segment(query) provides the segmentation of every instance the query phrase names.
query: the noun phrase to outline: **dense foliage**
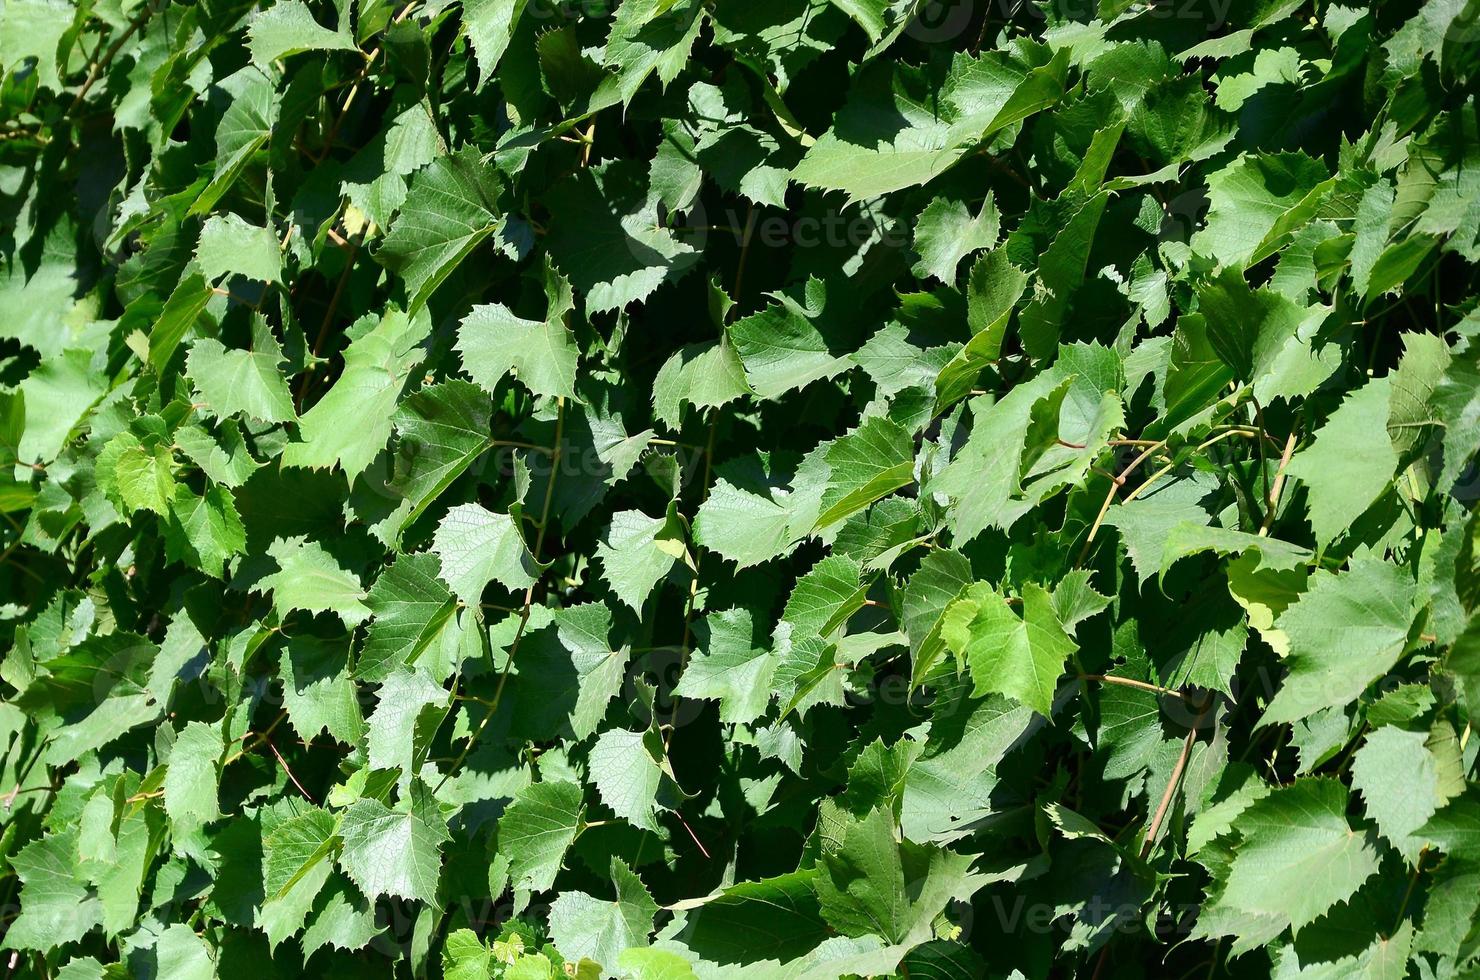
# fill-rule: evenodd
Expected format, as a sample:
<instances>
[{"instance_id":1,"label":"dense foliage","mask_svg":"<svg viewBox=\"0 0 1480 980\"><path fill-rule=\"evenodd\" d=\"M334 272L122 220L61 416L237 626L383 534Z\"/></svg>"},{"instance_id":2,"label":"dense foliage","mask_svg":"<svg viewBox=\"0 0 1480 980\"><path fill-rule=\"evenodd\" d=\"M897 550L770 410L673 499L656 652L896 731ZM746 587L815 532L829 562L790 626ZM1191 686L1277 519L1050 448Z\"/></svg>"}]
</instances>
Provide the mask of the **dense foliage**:
<instances>
[{"instance_id":1,"label":"dense foliage","mask_svg":"<svg viewBox=\"0 0 1480 980\"><path fill-rule=\"evenodd\" d=\"M1474 510L1479 442L1480 6L1475 0L1072 2L867 0L0 0L0 583L0 882L5 975L84 980L372 976L482 978L1176 977L1474 977L1480 960L1479 551Z\"/></svg>"}]
</instances>

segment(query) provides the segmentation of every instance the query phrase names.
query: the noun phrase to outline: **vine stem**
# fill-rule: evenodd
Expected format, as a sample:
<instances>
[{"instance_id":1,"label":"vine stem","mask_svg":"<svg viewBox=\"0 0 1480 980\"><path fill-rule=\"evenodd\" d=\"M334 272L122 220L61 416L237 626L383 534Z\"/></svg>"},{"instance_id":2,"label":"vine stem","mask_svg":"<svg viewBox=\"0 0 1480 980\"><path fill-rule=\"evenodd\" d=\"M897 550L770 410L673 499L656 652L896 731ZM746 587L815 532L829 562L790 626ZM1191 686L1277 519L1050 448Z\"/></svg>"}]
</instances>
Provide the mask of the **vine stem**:
<instances>
[{"instance_id":1,"label":"vine stem","mask_svg":"<svg viewBox=\"0 0 1480 980\"><path fill-rule=\"evenodd\" d=\"M536 580L526 588L519 614L520 619L493 697L488 703L484 717L448 770L433 789L434 796L449 779L457 774L497 712L519 647L526 632L530 617ZM554 446L550 450L550 475L547 481L533 556L538 565L549 524L549 513L563 445L564 418L564 397L557 397L557 416Z\"/></svg>"},{"instance_id":2,"label":"vine stem","mask_svg":"<svg viewBox=\"0 0 1480 980\"><path fill-rule=\"evenodd\" d=\"M253 733L251 742L225 760L222 764L223 769L244 756L258 745L269 739L272 733L288 715L284 709L264 731Z\"/></svg>"},{"instance_id":3,"label":"vine stem","mask_svg":"<svg viewBox=\"0 0 1480 980\"><path fill-rule=\"evenodd\" d=\"M739 258L737 264L736 282L733 299L735 304L737 310L742 298L745 273L749 256L754 224L755 209L754 202L751 202L747 214Z\"/></svg>"},{"instance_id":4,"label":"vine stem","mask_svg":"<svg viewBox=\"0 0 1480 980\"><path fill-rule=\"evenodd\" d=\"M1422 867L1424 859L1428 851L1427 844L1420 852L1416 860L1391 933L1395 934L1401 926L1409 903L1414 892Z\"/></svg>"},{"instance_id":5,"label":"vine stem","mask_svg":"<svg viewBox=\"0 0 1480 980\"><path fill-rule=\"evenodd\" d=\"M1275 477L1268 494L1266 512L1258 532L1258 536L1267 536L1273 523L1286 479L1286 469L1291 458L1297 441L1296 433L1292 430L1287 439L1277 469Z\"/></svg>"},{"instance_id":6,"label":"vine stem","mask_svg":"<svg viewBox=\"0 0 1480 980\"><path fill-rule=\"evenodd\" d=\"M1201 712L1186 737L1171 777L1150 823L1148 827L1147 835L1142 844L1140 856L1144 861L1154 846L1169 807L1179 787L1196 737L1197 727L1203 716Z\"/></svg>"},{"instance_id":7,"label":"vine stem","mask_svg":"<svg viewBox=\"0 0 1480 980\"><path fill-rule=\"evenodd\" d=\"M1150 823L1139 853L1140 859L1144 861L1149 855L1159 835L1162 824L1182 781L1198 729L1209 708L1205 707L1200 712L1190 728L1168 783ZM1098 959L1091 979L1099 977L1107 959L1111 947L1107 943Z\"/></svg>"},{"instance_id":8,"label":"vine stem","mask_svg":"<svg viewBox=\"0 0 1480 980\"><path fill-rule=\"evenodd\" d=\"M1129 503L1145 492L1162 477L1171 472L1176 467L1177 461L1173 460L1151 474L1143 483L1138 486L1126 496L1124 503ZM1253 436L1249 430L1234 428L1230 428L1202 442L1196 447L1195 452L1200 452L1228 438L1235 437L1251 438Z\"/></svg>"},{"instance_id":9,"label":"vine stem","mask_svg":"<svg viewBox=\"0 0 1480 980\"><path fill-rule=\"evenodd\" d=\"M313 160L316 165L322 162L331 151L339 131L363 84L366 80L376 58L380 55L383 45L382 37L371 50L363 55L364 63L359 74L350 89L327 135L321 151ZM400 24L415 8L420 0L410 0L394 18L393 23Z\"/></svg>"},{"instance_id":10,"label":"vine stem","mask_svg":"<svg viewBox=\"0 0 1480 980\"><path fill-rule=\"evenodd\" d=\"M703 554L701 552L694 557L693 574L685 607L683 640L681 650L680 673L686 667L692 641L692 614L696 604L700 570ZM718 416L712 409L706 446L704 450L705 463L701 504L707 499L709 492L716 430ZM666 755L671 744L673 729L670 725L664 736L664 751ZM680 699L674 695L673 708L675 716Z\"/></svg>"},{"instance_id":11,"label":"vine stem","mask_svg":"<svg viewBox=\"0 0 1480 980\"><path fill-rule=\"evenodd\" d=\"M366 232L362 231L353 241L345 259L345 267L337 282L326 311L312 349L312 357L317 358L327 337L328 331L346 288L360 246ZM296 395L296 410L301 412L309 385L316 372L316 365L308 365L305 370Z\"/></svg>"},{"instance_id":12,"label":"vine stem","mask_svg":"<svg viewBox=\"0 0 1480 980\"><path fill-rule=\"evenodd\" d=\"M110 46L100 59L94 61L87 76L64 115L69 118L79 107L89 91L129 39L145 24L153 12L153 3L146 5L125 30Z\"/></svg>"}]
</instances>

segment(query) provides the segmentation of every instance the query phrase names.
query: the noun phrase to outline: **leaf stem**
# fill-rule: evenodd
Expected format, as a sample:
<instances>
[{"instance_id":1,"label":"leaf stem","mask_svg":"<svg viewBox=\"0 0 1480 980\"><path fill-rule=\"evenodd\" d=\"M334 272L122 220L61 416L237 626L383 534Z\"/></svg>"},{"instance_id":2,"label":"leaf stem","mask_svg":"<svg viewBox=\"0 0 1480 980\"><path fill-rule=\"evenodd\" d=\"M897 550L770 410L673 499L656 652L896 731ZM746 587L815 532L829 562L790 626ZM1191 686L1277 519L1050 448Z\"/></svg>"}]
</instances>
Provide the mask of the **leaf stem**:
<instances>
[{"instance_id":1,"label":"leaf stem","mask_svg":"<svg viewBox=\"0 0 1480 980\"><path fill-rule=\"evenodd\" d=\"M1129 678L1114 675L1092 674L1079 674L1080 680L1097 682L1128 687L1164 695L1185 696L1183 691Z\"/></svg>"},{"instance_id":2,"label":"leaf stem","mask_svg":"<svg viewBox=\"0 0 1480 980\"><path fill-rule=\"evenodd\" d=\"M1091 525L1084 544L1075 561L1076 566L1082 565L1111 505L1115 501L1116 492L1126 481L1131 474L1159 449L1165 447L1165 439L1147 444L1145 449L1138 455L1116 476L1112 478L1110 487L1094 520Z\"/></svg>"}]
</instances>

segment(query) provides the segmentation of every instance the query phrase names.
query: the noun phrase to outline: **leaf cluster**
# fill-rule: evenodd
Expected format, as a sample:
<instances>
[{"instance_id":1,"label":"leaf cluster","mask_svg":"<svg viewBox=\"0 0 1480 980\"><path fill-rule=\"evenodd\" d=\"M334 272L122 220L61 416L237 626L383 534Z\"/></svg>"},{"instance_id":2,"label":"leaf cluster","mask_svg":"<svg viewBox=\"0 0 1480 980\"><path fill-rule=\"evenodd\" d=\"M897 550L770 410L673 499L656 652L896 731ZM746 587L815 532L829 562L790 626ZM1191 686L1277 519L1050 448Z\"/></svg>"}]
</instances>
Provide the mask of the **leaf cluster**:
<instances>
[{"instance_id":1,"label":"leaf cluster","mask_svg":"<svg viewBox=\"0 0 1480 980\"><path fill-rule=\"evenodd\" d=\"M1476 457L1480 444L1480 6L1471 0L1133 2L834 0L0 0L0 939L10 974L64 980L388 976L458 980L1141 976L1468 978L1480 971L1480 614Z\"/></svg>"}]
</instances>

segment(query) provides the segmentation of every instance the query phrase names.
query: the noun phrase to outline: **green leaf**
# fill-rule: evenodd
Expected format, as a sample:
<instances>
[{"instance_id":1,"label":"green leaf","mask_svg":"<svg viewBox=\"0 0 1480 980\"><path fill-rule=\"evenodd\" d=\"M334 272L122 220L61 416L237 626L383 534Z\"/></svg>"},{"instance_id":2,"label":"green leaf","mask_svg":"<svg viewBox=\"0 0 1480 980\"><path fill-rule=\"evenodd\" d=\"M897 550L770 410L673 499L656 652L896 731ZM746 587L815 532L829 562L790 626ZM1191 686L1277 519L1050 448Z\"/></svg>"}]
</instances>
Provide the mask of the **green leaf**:
<instances>
[{"instance_id":1,"label":"green leaf","mask_svg":"<svg viewBox=\"0 0 1480 980\"><path fill-rule=\"evenodd\" d=\"M270 944L274 947L303 928L306 919L333 869L332 851L339 842L337 821L333 815L316 807L310 807L280 823L263 838L263 890L266 897L263 903L261 924Z\"/></svg>"},{"instance_id":2,"label":"green leaf","mask_svg":"<svg viewBox=\"0 0 1480 980\"><path fill-rule=\"evenodd\" d=\"M883 418L874 417L867 420L851 433L838 438L823 455L829 471L821 502L822 511L814 525L814 530L820 530L836 524L881 498L913 482L914 463L913 442L904 428Z\"/></svg>"},{"instance_id":3,"label":"green leaf","mask_svg":"<svg viewBox=\"0 0 1480 980\"><path fill-rule=\"evenodd\" d=\"M336 741L352 745L358 744L365 730L359 695L349 673L347 640L326 640L311 636L291 637L282 649L281 672L284 706L290 722L301 738L310 741L326 731Z\"/></svg>"},{"instance_id":4,"label":"green leaf","mask_svg":"<svg viewBox=\"0 0 1480 980\"><path fill-rule=\"evenodd\" d=\"M305 957L311 956L319 949L326 947L352 952L363 948L382 931L377 925L374 907L361 896L355 888L336 874L318 896L301 937Z\"/></svg>"},{"instance_id":5,"label":"green leaf","mask_svg":"<svg viewBox=\"0 0 1480 980\"><path fill-rule=\"evenodd\" d=\"M222 417L239 414L268 423L294 421L296 414L287 382L280 369L284 359L280 347L269 329L254 330L254 350L229 350L212 338L200 338L192 344L187 362L187 372L194 384L199 397L211 411Z\"/></svg>"},{"instance_id":6,"label":"green leaf","mask_svg":"<svg viewBox=\"0 0 1480 980\"><path fill-rule=\"evenodd\" d=\"M1001 218L993 196L989 193L974 217L964 203L943 197L934 199L920 214L914 232L913 246L920 257L912 270L921 278L932 276L949 285L955 284L959 265L962 259L982 249L990 249L997 243Z\"/></svg>"},{"instance_id":7,"label":"green leaf","mask_svg":"<svg viewBox=\"0 0 1480 980\"><path fill-rule=\"evenodd\" d=\"M657 797L663 774L664 761L655 752L648 733L609 728L600 734L590 750L590 780L594 784L603 803L619 817L640 828L656 832L660 830L656 819Z\"/></svg>"},{"instance_id":8,"label":"green leaf","mask_svg":"<svg viewBox=\"0 0 1480 980\"><path fill-rule=\"evenodd\" d=\"M343 848L339 858L340 865L364 894L372 898L388 895L424 902L435 907L442 861L441 847L451 839L436 803L429 794L413 793L409 808L394 811L377 800L360 799L345 809L341 824Z\"/></svg>"},{"instance_id":9,"label":"green leaf","mask_svg":"<svg viewBox=\"0 0 1480 980\"><path fill-rule=\"evenodd\" d=\"M267 283L278 282L283 277L278 239L271 229L250 224L238 215L210 216L202 228L195 255L196 261L207 281L215 282L228 275L237 275ZM284 4L275 4L268 13L284 8ZM287 4L305 10L301 4Z\"/></svg>"},{"instance_id":10,"label":"green leaf","mask_svg":"<svg viewBox=\"0 0 1480 980\"><path fill-rule=\"evenodd\" d=\"M799 579L787 601L782 617L782 623L791 628L789 639L795 641L810 637L827 639L847 623L848 619L864 605L870 583L863 579L861 565L846 556L834 555L823 559Z\"/></svg>"},{"instance_id":11,"label":"green leaf","mask_svg":"<svg viewBox=\"0 0 1480 980\"><path fill-rule=\"evenodd\" d=\"M606 42L605 62L618 68L616 83L624 104L630 103L647 77L655 71L664 86L673 81L684 67L704 20L705 6L695 0L634 0L619 7Z\"/></svg>"},{"instance_id":12,"label":"green leaf","mask_svg":"<svg viewBox=\"0 0 1480 980\"><path fill-rule=\"evenodd\" d=\"M814 526L821 495L820 474L814 467L807 476L820 482L810 485L802 479L800 471L794 474L794 488L788 491L781 482L782 472L770 473L762 461L742 460L721 467L708 496L700 507L693 526L695 542L744 567L760 563L789 552Z\"/></svg>"},{"instance_id":13,"label":"green leaf","mask_svg":"<svg viewBox=\"0 0 1480 980\"><path fill-rule=\"evenodd\" d=\"M458 598L470 604L479 602L484 588L492 580L511 590L532 587L542 569L527 548L518 526L510 515L493 513L475 504L463 504L451 509L439 524L431 548L440 561L440 576Z\"/></svg>"},{"instance_id":14,"label":"green leaf","mask_svg":"<svg viewBox=\"0 0 1480 980\"><path fill-rule=\"evenodd\" d=\"M567 891L558 896L550 909L550 930L553 939L563 955L572 958L587 958L601 964L616 964L624 950L645 945L652 931L658 907L639 877L620 859L613 857L611 863L610 874L615 893L614 900L599 899L583 892Z\"/></svg>"},{"instance_id":15,"label":"green leaf","mask_svg":"<svg viewBox=\"0 0 1480 980\"><path fill-rule=\"evenodd\" d=\"M542 609L524 629L528 635L519 649L519 695L516 711L515 729L532 735L566 728L580 741L595 732L606 713L608 703L622 687L631 650L624 642L612 643L608 637L612 631L612 614L604 603L592 602L560 609L552 615ZM517 633L520 616L512 613L501 628ZM505 643L511 643L512 633L505 632Z\"/></svg>"},{"instance_id":16,"label":"green leaf","mask_svg":"<svg viewBox=\"0 0 1480 980\"><path fill-rule=\"evenodd\" d=\"M671 508L664 518L650 518L639 511L625 511L614 514L604 540L595 548L595 556L602 564L603 574L618 599L640 614L653 589L669 572L677 561L687 558L687 551L683 531L675 513Z\"/></svg>"},{"instance_id":17,"label":"green leaf","mask_svg":"<svg viewBox=\"0 0 1480 980\"><path fill-rule=\"evenodd\" d=\"M374 617L356 664L355 674L364 680L381 681L396 667L414 665L428 648L456 629L457 601L438 577L440 566L437 556L429 554L403 554L378 577L365 599L365 604Z\"/></svg>"},{"instance_id":18,"label":"green leaf","mask_svg":"<svg viewBox=\"0 0 1480 980\"><path fill-rule=\"evenodd\" d=\"M835 118L833 128L820 138L793 172L793 179L809 187L845 191L855 202L932 180L993 134L1057 102L1062 95L1068 65L1067 48L1052 57L1044 50L1027 49L1028 63L994 51L975 59L959 54L941 79L922 70L876 62L865 70L851 88L848 102Z\"/></svg>"},{"instance_id":19,"label":"green leaf","mask_svg":"<svg viewBox=\"0 0 1480 980\"><path fill-rule=\"evenodd\" d=\"M1206 225L1193 236L1190 246L1199 253L1213 258L1226 267L1241 268L1251 263L1260 246L1283 219L1323 185L1329 176L1324 166L1303 153L1245 154L1207 178L1209 209Z\"/></svg>"},{"instance_id":20,"label":"green leaf","mask_svg":"<svg viewBox=\"0 0 1480 980\"><path fill-rule=\"evenodd\" d=\"M103 489L125 514L131 514L140 510L148 510L163 516L167 514L176 492L173 456L168 446L142 443L132 432L125 431L114 437L99 455L97 465L99 481Z\"/></svg>"},{"instance_id":21,"label":"green leaf","mask_svg":"<svg viewBox=\"0 0 1480 980\"><path fill-rule=\"evenodd\" d=\"M983 256L973 265L968 282L968 322L972 330L972 337L938 373L935 384L937 415L968 395L981 372L999 359L1012 311L1027 285L1028 276L1008 261L1005 250L997 249Z\"/></svg>"},{"instance_id":22,"label":"green leaf","mask_svg":"<svg viewBox=\"0 0 1480 980\"><path fill-rule=\"evenodd\" d=\"M1242 840L1236 850L1220 902L1248 913L1271 916L1298 932L1337 903L1347 901L1378 868L1378 854L1365 835L1354 830L1346 820L1347 791L1341 784L1329 779L1306 779L1276 790L1250 806L1237 818Z\"/></svg>"},{"instance_id":23,"label":"green leaf","mask_svg":"<svg viewBox=\"0 0 1480 980\"><path fill-rule=\"evenodd\" d=\"M908 945L929 939L931 923L949 902L974 890L967 882L971 858L941 848L896 842L892 817L886 809L877 809L860 821L848 823L836 850L823 857L825 872L817 877L817 889L821 911L828 924L845 935L877 935L891 943Z\"/></svg>"},{"instance_id":24,"label":"green leaf","mask_svg":"<svg viewBox=\"0 0 1480 980\"><path fill-rule=\"evenodd\" d=\"M365 593L356 577L342 567L332 555L316 542L297 539L278 539L269 547L268 554L278 562L278 570L260 581L258 589L273 592L273 606L282 617L292 610L299 609L314 612L333 612L348 626L356 625L369 617L370 611L364 604Z\"/></svg>"},{"instance_id":25,"label":"green leaf","mask_svg":"<svg viewBox=\"0 0 1480 980\"><path fill-rule=\"evenodd\" d=\"M547 309L544 321L523 320L502 304L475 307L461 323L457 344L465 370L471 378L488 391L493 392L501 378L511 373L535 394L579 400L574 387L579 353L564 319L575 306L568 281L548 265L545 270Z\"/></svg>"},{"instance_id":26,"label":"green leaf","mask_svg":"<svg viewBox=\"0 0 1480 980\"><path fill-rule=\"evenodd\" d=\"M183 835L210 823L222 814L216 798L221 777L221 756L226 749L219 728L199 721L187 723L170 751L169 769L164 776L164 813L170 814L170 825Z\"/></svg>"},{"instance_id":27,"label":"green leaf","mask_svg":"<svg viewBox=\"0 0 1480 980\"><path fill-rule=\"evenodd\" d=\"M1307 485L1309 518L1319 544L1328 544L1342 535L1391 484L1398 462L1397 453L1385 435L1391 388L1389 378L1373 379L1348 396L1316 432L1313 444L1297 453L1291 460L1287 471Z\"/></svg>"},{"instance_id":28,"label":"green leaf","mask_svg":"<svg viewBox=\"0 0 1480 980\"><path fill-rule=\"evenodd\" d=\"M931 670L946 647L943 631L946 613L954 601L974 580L970 561L958 552L947 550L936 550L927 554L903 591L901 621L908 638L913 661L911 685L918 686Z\"/></svg>"},{"instance_id":29,"label":"green leaf","mask_svg":"<svg viewBox=\"0 0 1480 980\"><path fill-rule=\"evenodd\" d=\"M279 100L274 76L261 68L249 65L218 83L229 103L221 116L215 135L215 170L210 181L188 209L190 214L207 214L234 185L268 142L278 118ZM202 305L210 295L202 280L186 294L176 293ZM156 347L151 341L150 360L157 367L167 359L173 344ZM189 283L192 277L188 277L181 285Z\"/></svg>"},{"instance_id":30,"label":"green leaf","mask_svg":"<svg viewBox=\"0 0 1480 980\"><path fill-rule=\"evenodd\" d=\"M213 980L217 975L215 952L211 946L184 923L173 923L158 938L155 948L155 957L161 974L188 980Z\"/></svg>"},{"instance_id":31,"label":"green leaf","mask_svg":"<svg viewBox=\"0 0 1480 980\"><path fill-rule=\"evenodd\" d=\"M705 960L722 964L752 962L759 942L768 960L787 962L812 950L827 934L827 926L821 915L814 886L817 871L809 869L769 878L739 882L694 905L687 913L678 941Z\"/></svg>"},{"instance_id":32,"label":"green leaf","mask_svg":"<svg viewBox=\"0 0 1480 980\"><path fill-rule=\"evenodd\" d=\"M1447 802L1464 791L1465 783L1457 740L1446 722L1429 731L1405 731L1388 725L1369 734L1352 762L1352 786L1361 794L1368 814L1375 820L1382 833L1411 862L1416 861L1426 842L1415 834Z\"/></svg>"},{"instance_id":33,"label":"green leaf","mask_svg":"<svg viewBox=\"0 0 1480 980\"><path fill-rule=\"evenodd\" d=\"M385 485L368 488L383 493L395 502L395 509L377 529L377 537L391 544L397 543L404 528L410 525L496 442L490 435L490 401L487 395L471 384L455 379L420 389L400 403L391 421L398 438L395 449L392 475Z\"/></svg>"},{"instance_id":34,"label":"green leaf","mask_svg":"<svg viewBox=\"0 0 1480 980\"><path fill-rule=\"evenodd\" d=\"M171 503L169 524L166 534L166 555L173 559L182 559L214 578L222 578L227 560L246 551L246 536L232 496L221 487L212 486L199 498L183 486L176 486L174 499Z\"/></svg>"},{"instance_id":35,"label":"green leaf","mask_svg":"<svg viewBox=\"0 0 1480 980\"><path fill-rule=\"evenodd\" d=\"M719 340L685 347L672 355L659 371L653 382L653 403L655 416L670 428L677 429L681 421L683 405L689 405L701 409L720 408L750 392L744 365L726 336Z\"/></svg>"},{"instance_id":36,"label":"green leaf","mask_svg":"<svg viewBox=\"0 0 1480 980\"><path fill-rule=\"evenodd\" d=\"M75 13L70 5L49 0L20 0L7 3L0 17L0 65L11 71L21 71L29 60L34 59L34 70L41 84L56 93L62 90L59 68L65 60L59 50L64 38L73 28Z\"/></svg>"},{"instance_id":37,"label":"green leaf","mask_svg":"<svg viewBox=\"0 0 1480 980\"><path fill-rule=\"evenodd\" d=\"M9 925L3 944L13 950L48 950L62 944L78 941L101 921L98 900L90 894L76 874L77 829L73 827L34 839L9 860L21 884L19 894L22 909Z\"/></svg>"},{"instance_id":38,"label":"green leaf","mask_svg":"<svg viewBox=\"0 0 1480 980\"><path fill-rule=\"evenodd\" d=\"M408 314L415 315L437 289L482 241L499 229L503 219L495 204L499 193L493 175L470 145L458 153L441 156L413 176L408 194L375 258L398 274L404 282Z\"/></svg>"},{"instance_id":39,"label":"green leaf","mask_svg":"<svg viewBox=\"0 0 1480 980\"><path fill-rule=\"evenodd\" d=\"M483 79L492 77L511 39L526 5L526 0L466 0L463 5L463 28L471 44Z\"/></svg>"},{"instance_id":40,"label":"green leaf","mask_svg":"<svg viewBox=\"0 0 1480 980\"><path fill-rule=\"evenodd\" d=\"M649 198L642 172L629 161L616 161L597 168L585 169L553 186L547 196L553 226L545 244L558 267L571 277L571 282L584 295L588 314L614 310L648 297L663 281L677 277L691 267L697 254L691 244L673 234L657 220L656 203Z\"/></svg>"},{"instance_id":41,"label":"green leaf","mask_svg":"<svg viewBox=\"0 0 1480 980\"><path fill-rule=\"evenodd\" d=\"M760 399L774 398L820 379L831 378L851 367L849 356L855 346L856 326L850 321L854 311L851 304L829 297L829 288L820 280L809 279L804 288L776 295L777 304L734 323L728 329L728 337L743 364L749 386Z\"/></svg>"},{"instance_id":42,"label":"green leaf","mask_svg":"<svg viewBox=\"0 0 1480 980\"><path fill-rule=\"evenodd\" d=\"M424 709L447 707L448 693L424 671L401 668L389 672L383 679L375 711L369 716L366 749L369 764L375 769L397 769L406 774L416 774L419 768L418 742L427 741L417 737Z\"/></svg>"},{"instance_id":43,"label":"green leaf","mask_svg":"<svg viewBox=\"0 0 1480 980\"><path fill-rule=\"evenodd\" d=\"M448 980L487 980L494 975L495 963L493 951L481 941L475 933L468 929L459 929L447 935L442 951L443 976Z\"/></svg>"},{"instance_id":44,"label":"green leaf","mask_svg":"<svg viewBox=\"0 0 1480 980\"><path fill-rule=\"evenodd\" d=\"M356 325L356 337L344 354L344 369L329 391L300 418L299 441L288 445L282 452L283 465L316 468L340 467L352 482L366 470L390 438L397 399L425 354L418 346L431 327L426 317L412 317L393 309L380 318L369 316Z\"/></svg>"},{"instance_id":45,"label":"green leaf","mask_svg":"<svg viewBox=\"0 0 1480 980\"><path fill-rule=\"evenodd\" d=\"M1310 589L1276 619L1276 626L1290 638L1289 673L1263 715L1263 724L1297 721L1325 708L1345 705L1358 697L1367 686L1394 668L1408 648L1415 611L1416 587L1410 575L1401 568L1370 558L1354 561L1349 571L1341 575L1320 569L1311 576Z\"/></svg>"},{"instance_id":46,"label":"green leaf","mask_svg":"<svg viewBox=\"0 0 1480 980\"><path fill-rule=\"evenodd\" d=\"M771 695L771 682L776 666L776 657L756 631L751 611L743 608L714 611L695 624L696 647L673 693L681 697L719 699L720 716L727 723L752 723L764 714Z\"/></svg>"},{"instance_id":47,"label":"green leaf","mask_svg":"<svg viewBox=\"0 0 1480 980\"><path fill-rule=\"evenodd\" d=\"M542 891L549 889L564 860L566 852L582 828L582 793L578 784L558 781L533 783L520 790L499 820L498 827L499 850L509 861L509 877L515 889Z\"/></svg>"},{"instance_id":48,"label":"green leaf","mask_svg":"<svg viewBox=\"0 0 1480 980\"><path fill-rule=\"evenodd\" d=\"M299 0L276 0L274 4L252 18L249 28L251 56L254 62L262 66L301 52L320 50L357 50L353 40L346 34L319 26L307 5Z\"/></svg>"},{"instance_id":49,"label":"green leaf","mask_svg":"<svg viewBox=\"0 0 1480 980\"><path fill-rule=\"evenodd\" d=\"M25 405L26 425L18 440L17 455L22 462L49 463L58 456L78 425L107 390L107 379L92 369L92 354L84 349L69 349L39 365L18 386Z\"/></svg>"},{"instance_id":50,"label":"green leaf","mask_svg":"<svg viewBox=\"0 0 1480 980\"><path fill-rule=\"evenodd\" d=\"M983 582L970 586L943 614L940 633L945 643L970 668L977 696L992 692L1002 693L1046 716L1051 715L1054 695L1067 658L1078 648L1066 634L1054 610L1051 595L1033 583L1023 588L1021 616L1011 608L1006 598Z\"/></svg>"}]
</instances>

